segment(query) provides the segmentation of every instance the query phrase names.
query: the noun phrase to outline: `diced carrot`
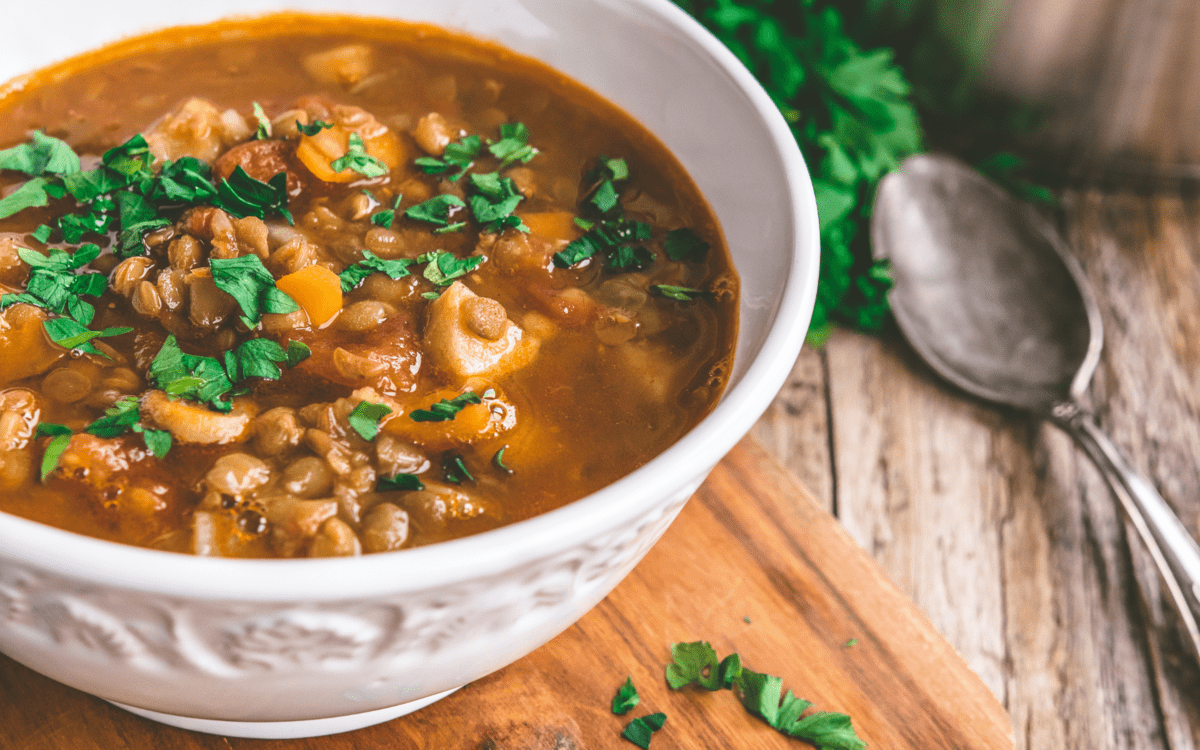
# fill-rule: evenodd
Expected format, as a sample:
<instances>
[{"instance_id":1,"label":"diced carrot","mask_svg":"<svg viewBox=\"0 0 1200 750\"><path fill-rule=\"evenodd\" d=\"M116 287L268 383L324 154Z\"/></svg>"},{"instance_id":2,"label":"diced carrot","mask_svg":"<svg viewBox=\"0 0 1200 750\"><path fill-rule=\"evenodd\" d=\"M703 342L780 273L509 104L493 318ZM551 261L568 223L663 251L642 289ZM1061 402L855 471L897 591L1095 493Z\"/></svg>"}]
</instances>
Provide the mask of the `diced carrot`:
<instances>
[{"instance_id":1,"label":"diced carrot","mask_svg":"<svg viewBox=\"0 0 1200 750\"><path fill-rule=\"evenodd\" d=\"M295 300L306 312L312 325L319 326L325 323L342 308L342 293L340 280L337 274L322 265L311 265L281 278L276 283L277 287Z\"/></svg>"},{"instance_id":2,"label":"diced carrot","mask_svg":"<svg viewBox=\"0 0 1200 750\"><path fill-rule=\"evenodd\" d=\"M396 135L375 123L373 127L364 127L353 130L337 125L321 130L312 136L302 135L295 154L314 176L325 182L346 183L362 179L362 175L348 168L336 173L330 164L348 153L350 133L357 131L362 138L367 154L381 160L389 169L393 169L403 160L402 147Z\"/></svg>"},{"instance_id":3,"label":"diced carrot","mask_svg":"<svg viewBox=\"0 0 1200 750\"><path fill-rule=\"evenodd\" d=\"M550 240L574 240L582 234L582 230L574 222L575 214L565 212L547 212L526 214L521 216L522 220L529 227L531 234Z\"/></svg>"}]
</instances>

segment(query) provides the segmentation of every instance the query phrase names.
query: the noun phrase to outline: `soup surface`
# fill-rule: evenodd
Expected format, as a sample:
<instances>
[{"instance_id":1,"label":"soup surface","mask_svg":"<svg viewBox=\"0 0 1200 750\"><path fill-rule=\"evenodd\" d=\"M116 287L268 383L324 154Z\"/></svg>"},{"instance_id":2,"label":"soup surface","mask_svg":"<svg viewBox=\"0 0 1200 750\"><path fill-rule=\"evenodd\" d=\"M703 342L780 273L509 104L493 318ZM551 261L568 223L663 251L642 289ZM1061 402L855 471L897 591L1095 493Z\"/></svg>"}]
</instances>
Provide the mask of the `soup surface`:
<instances>
[{"instance_id":1,"label":"soup surface","mask_svg":"<svg viewBox=\"0 0 1200 750\"><path fill-rule=\"evenodd\" d=\"M350 555L427 544L527 518L588 494L641 466L684 434L712 408L726 381L736 332L737 280L715 219L685 172L660 143L622 111L545 66L488 44L425 27L378 21L287 15L156 33L63 63L7 90L0 107L0 301L0 510L105 539L194 554L249 557Z\"/></svg>"}]
</instances>

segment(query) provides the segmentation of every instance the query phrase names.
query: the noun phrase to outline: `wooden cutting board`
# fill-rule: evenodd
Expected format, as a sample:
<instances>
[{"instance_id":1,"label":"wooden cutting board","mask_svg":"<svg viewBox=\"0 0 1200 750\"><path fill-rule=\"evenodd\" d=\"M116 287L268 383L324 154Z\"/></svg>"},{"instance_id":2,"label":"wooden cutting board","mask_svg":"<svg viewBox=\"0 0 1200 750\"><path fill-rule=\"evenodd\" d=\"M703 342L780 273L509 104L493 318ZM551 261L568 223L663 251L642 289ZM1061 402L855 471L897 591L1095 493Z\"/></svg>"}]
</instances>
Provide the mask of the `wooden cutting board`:
<instances>
[{"instance_id":1,"label":"wooden cutting board","mask_svg":"<svg viewBox=\"0 0 1200 750\"><path fill-rule=\"evenodd\" d=\"M657 546L606 600L556 639L524 659L415 714L363 730L330 737L285 741L229 739L157 725L52 681L0 656L0 747L10 750L418 750L574 750L635 747L618 737L630 718L660 711L668 715L665 727L653 736L654 750L714 748L808 748L779 734L745 711L730 691L669 690L662 676L672 642L709 640L721 656L736 650L748 668L781 676L785 686L820 709L849 713L860 736L873 748L978 750L1013 747L1012 729L1005 711L977 676L833 519L753 441L747 438L724 459ZM628 675L641 693L641 704L625 718L610 713L611 698Z\"/></svg>"}]
</instances>

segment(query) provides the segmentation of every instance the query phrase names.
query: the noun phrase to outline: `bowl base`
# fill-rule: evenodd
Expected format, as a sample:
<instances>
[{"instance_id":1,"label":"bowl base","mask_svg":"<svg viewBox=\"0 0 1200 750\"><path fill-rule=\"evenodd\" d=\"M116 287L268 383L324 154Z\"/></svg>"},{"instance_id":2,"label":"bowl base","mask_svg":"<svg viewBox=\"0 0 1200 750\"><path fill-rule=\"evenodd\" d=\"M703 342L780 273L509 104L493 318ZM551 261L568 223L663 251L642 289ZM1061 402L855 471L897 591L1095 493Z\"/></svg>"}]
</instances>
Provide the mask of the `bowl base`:
<instances>
[{"instance_id":1,"label":"bowl base","mask_svg":"<svg viewBox=\"0 0 1200 750\"><path fill-rule=\"evenodd\" d=\"M448 691L386 708L361 713L311 720L264 722L248 722L202 719L168 714L135 707L113 701L108 701L116 706L143 717L165 724L204 733L234 737L264 739L289 739L322 736L345 732L385 722L423 708L453 693L458 687Z\"/></svg>"}]
</instances>

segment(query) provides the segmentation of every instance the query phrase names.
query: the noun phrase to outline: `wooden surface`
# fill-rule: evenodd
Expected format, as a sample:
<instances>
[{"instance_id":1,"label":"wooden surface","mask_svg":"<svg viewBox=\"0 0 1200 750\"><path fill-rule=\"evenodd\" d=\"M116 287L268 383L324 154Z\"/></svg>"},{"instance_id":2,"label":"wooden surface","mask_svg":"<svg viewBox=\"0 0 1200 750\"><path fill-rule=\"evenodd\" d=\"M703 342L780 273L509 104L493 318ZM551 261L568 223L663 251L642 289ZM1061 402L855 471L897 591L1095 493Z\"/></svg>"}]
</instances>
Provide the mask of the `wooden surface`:
<instances>
[{"instance_id":1,"label":"wooden surface","mask_svg":"<svg viewBox=\"0 0 1200 750\"><path fill-rule=\"evenodd\" d=\"M527 658L418 713L379 726L326 738L275 742L219 738L157 725L53 682L0 656L0 747L9 750L266 750L369 750L373 749L572 750L632 747L618 736L629 719L662 710L669 718L652 743L654 750L716 748L804 748L748 714L730 692L669 691L662 676L672 642L709 639L720 654L739 651L747 667L783 676L784 684L822 709L847 712L871 748L993 750L1012 747L1008 717L987 688L923 616L826 512L754 442L747 440L724 460L657 546L611 596L561 636ZM643 700L627 717L616 717L608 710L614 692L631 675Z\"/></svg>"},{"instance_id":2,"label":"wooden surface","mask_svg":"<svg viewBox=\"0 0 1200 750\"><path fill-rule=\"evenodd\" d=\"M1184 649L1174 614L1159 591L1159 580L1099 475L1065 435L1022 414L993 408L943 386L895 332L878 339L841 332L821 351L804 351L786 387L754 434L835 513L849 533L929 616L1010 712L1021 750L1147 748L1200 749L1200 670ZM1105 351L1090 396L1102 426L1150 478L1195 535L1200 515L1200 200L1167 192L1149 196L1080 192L1067 195L1060 225L1097 290L1104 313Z\"/></svg>"}]
</instances>

